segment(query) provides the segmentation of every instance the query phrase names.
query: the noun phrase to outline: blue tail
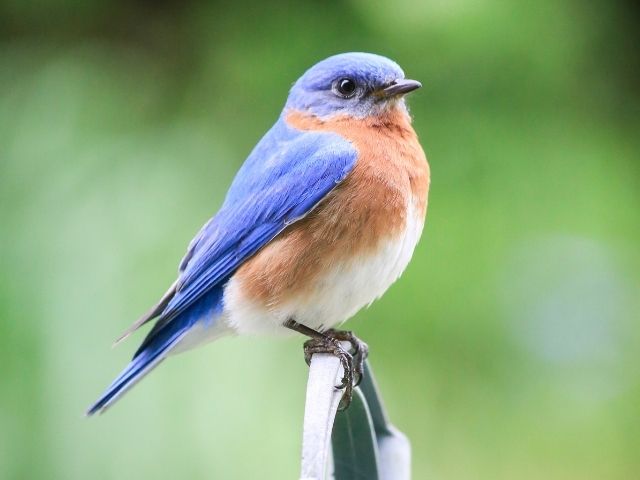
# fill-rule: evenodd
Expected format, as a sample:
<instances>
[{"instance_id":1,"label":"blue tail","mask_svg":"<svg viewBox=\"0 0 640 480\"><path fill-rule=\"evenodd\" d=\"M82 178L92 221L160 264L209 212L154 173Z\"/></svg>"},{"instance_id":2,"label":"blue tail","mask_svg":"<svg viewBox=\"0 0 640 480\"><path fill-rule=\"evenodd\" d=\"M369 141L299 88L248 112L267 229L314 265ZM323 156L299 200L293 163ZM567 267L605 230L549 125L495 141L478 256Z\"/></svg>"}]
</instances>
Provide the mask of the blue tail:
<instances>
[{"instance_id":1,"label":"blue tail","mask_svg":"<svg viewBox=\"0 0 640 480\"><path fill-rule=\"evenodd\" d=\"M201 320L214 318L221 305L222 288L214 288L203 296L188 309L177 317L168 322L163 322L161 317L147 336L129 364L112 383L103 394L86 412L88 416L104 411L154 368L162 362L167 355L196 323Z\"/></svg>"}]
</instances>

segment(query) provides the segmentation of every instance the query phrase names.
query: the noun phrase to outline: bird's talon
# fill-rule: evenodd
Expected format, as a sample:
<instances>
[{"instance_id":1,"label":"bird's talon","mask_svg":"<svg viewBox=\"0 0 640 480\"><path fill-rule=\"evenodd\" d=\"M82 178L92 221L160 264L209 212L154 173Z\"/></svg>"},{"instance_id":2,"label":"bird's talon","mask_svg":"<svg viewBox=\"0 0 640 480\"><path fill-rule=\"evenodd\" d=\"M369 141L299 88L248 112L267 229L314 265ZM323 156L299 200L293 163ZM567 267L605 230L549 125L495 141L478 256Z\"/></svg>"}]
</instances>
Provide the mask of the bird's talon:
<instances>
[{"instance_id":1,"label":"bird's talon","mask_svg":"<svg viewBox=\"0 0 640 480\"><path fill-rule=\"evenodd\" d=\"M350 405L353 397L353 387L352 385L348 385L344 390L344 392L338 406L338 410L343 411L347 409Z\"/></svg>"},{"instance_id":2,"label":"bird's talon","mask_svg":"<svg viewBox=\"0 0 640 480\"><path fill-rule=\"evenodd\" d=\"M312 356L317 353L329 353L339 358L344 372L343 376L339 384L335 385L335 388L344 391L339 406L339 410L345 410L350 405L353 394L353 388L360 384L362 380L364 372L364 363L368 353L368 346L349 331L342 331L330 329L325 332L322 337L315 337L305 342L304 347L305 362L310 365ZM340 342L349 342L351 351L347 351Z\"/></svg>"},{"instance_id":3,"label":"bird's talon","mask_svg":"<svg viewBox=\"0 0 640 480\"><path fill-rule=\"evenodd\" d=\"M368 345L357 337L350 331L345 331L330 329L325 332L326 335L339 341L345 341L350 343L353 357L353 376L355 380L354 386L358 386L362 381L364 373L364 363L368 355L369 350Z\"/></svg>"}]
</instances>

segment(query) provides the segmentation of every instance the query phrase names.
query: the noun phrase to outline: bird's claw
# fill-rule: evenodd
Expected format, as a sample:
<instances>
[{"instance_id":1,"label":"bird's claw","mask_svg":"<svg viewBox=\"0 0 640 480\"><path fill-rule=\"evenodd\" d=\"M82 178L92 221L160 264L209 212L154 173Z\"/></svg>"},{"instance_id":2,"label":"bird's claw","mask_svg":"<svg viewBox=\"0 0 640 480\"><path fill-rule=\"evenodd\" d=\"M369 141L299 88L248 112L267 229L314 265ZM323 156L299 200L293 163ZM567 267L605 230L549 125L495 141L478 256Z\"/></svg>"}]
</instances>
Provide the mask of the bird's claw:
<instances>
[{"instance_id":1,"label":"bird's claw","mask_svg":"<svg viewBox=\"0 0 640 480\"><path fill-rule=\"evenodd\" d=\"M340 384L334 387L345 390L339 406L339 410L345 410L350 405L353 394L353 388L361 382L364 370L364 362L368 354L368 346L349 331L341 331L332 329L325 331L322 338L313 338L304 343L305 362L310 366L312 354L319 353L326 353L331 354L339 358L344 372L343 377ZM341 343L343 341L350 342L352 354L344 348Z\"/></svg>"},{"instance_id":2,"label":"bird's claw","mask_svg":"<svg viewBox=\"0 0 640 480\"><path fill-rule=\"evenodd\" d=\"M351 343L351 354L353 358L355 383L354 386L358 386L362 381L364 374L364 364L369 352L369 348L367 344L356 336L350 331L345 331L330 329L323 333L329 337L341 341L345 341Z\"/></svg>"}]
</instances>

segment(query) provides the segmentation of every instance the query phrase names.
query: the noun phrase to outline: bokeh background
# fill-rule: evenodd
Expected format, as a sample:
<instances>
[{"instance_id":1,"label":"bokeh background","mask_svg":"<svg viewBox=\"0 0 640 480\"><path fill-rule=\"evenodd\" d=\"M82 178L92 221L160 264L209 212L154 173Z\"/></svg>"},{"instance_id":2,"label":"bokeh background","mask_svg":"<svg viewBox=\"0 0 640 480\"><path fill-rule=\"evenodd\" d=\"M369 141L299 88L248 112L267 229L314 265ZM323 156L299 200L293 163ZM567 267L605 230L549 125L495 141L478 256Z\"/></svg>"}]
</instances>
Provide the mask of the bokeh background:
<instances>
[{"instance_id":1,"label":"bokeh background","mask_svg":"<svg viewBox=\"0 0 640 480\"><path fill-rule=\"evenodd\" d=\"M190 238L217 209L234 174L254 144L276 119L292 83L311 63L342 51L371 51L392 57L425 86L410 99L416 127L431 163L433 176L427 227L408 271L386 296L347 324L371 345L371 360L393 421L412 439L415 479L631 479L640 471L640 164L640 98L639 12L635 2L417 0L328 2L268 2L12 0L0 2L0 474L1 479L278 479L297 478L306 373L299 340L231 339L170 359L103 417L85 419L82 413L127 361L141 335L112 351L111 341L165 291Z\"/></svg>"}]
</instances>

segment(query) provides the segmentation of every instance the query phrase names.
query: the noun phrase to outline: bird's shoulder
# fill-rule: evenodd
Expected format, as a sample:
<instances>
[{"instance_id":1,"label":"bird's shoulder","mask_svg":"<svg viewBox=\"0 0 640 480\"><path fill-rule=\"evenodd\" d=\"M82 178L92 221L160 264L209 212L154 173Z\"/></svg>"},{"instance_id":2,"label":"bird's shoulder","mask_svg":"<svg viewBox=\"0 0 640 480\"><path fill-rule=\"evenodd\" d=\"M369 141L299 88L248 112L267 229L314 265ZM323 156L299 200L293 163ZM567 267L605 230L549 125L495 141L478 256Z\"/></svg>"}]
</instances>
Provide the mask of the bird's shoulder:
<instances>
[{"instance_id":1,"label":"bird's shoulder","mask_svg":"<svg viewBox=\"0 0 640 480\"><path fill-rule=\"evenodd\" d=\"M405 108L398 107L381 115L359 118L342 115L337 115L324 120L294 111L287 114L287 122L297 129L310 132L328 132L336 134L351 144L358 151L358 160L343 187L349 187L353 191L362 190L362 194L372 201L376 198L387 198L394 195L402 197L403 202L411 200L421 214L425 213L430 177L429 166L417 135L411 124L411 119Z\"/></svg>"},{"instance_id":2,"label":"bird's shoulder","mask_svg":"<svg viewBox=\"0 0 640 480\"><path fill-rule=\"evenodd\" d=\"M236 175L217 214L206 223L190 244L187 252L180 265L181 276L178 285L182 287L185 281L200 274L200 257L204 256L205 264L214 261L221 254L244 246L247 240L257 235L262 243L268 241L274 234L303 217L328 193L350 173L356 163L357 151L350 142L331 132L313 132L297 130L289 125L281 118L265 135L252 151ZM265 234L260 233L265 228Z\"/></svg>"}]
</instances>

